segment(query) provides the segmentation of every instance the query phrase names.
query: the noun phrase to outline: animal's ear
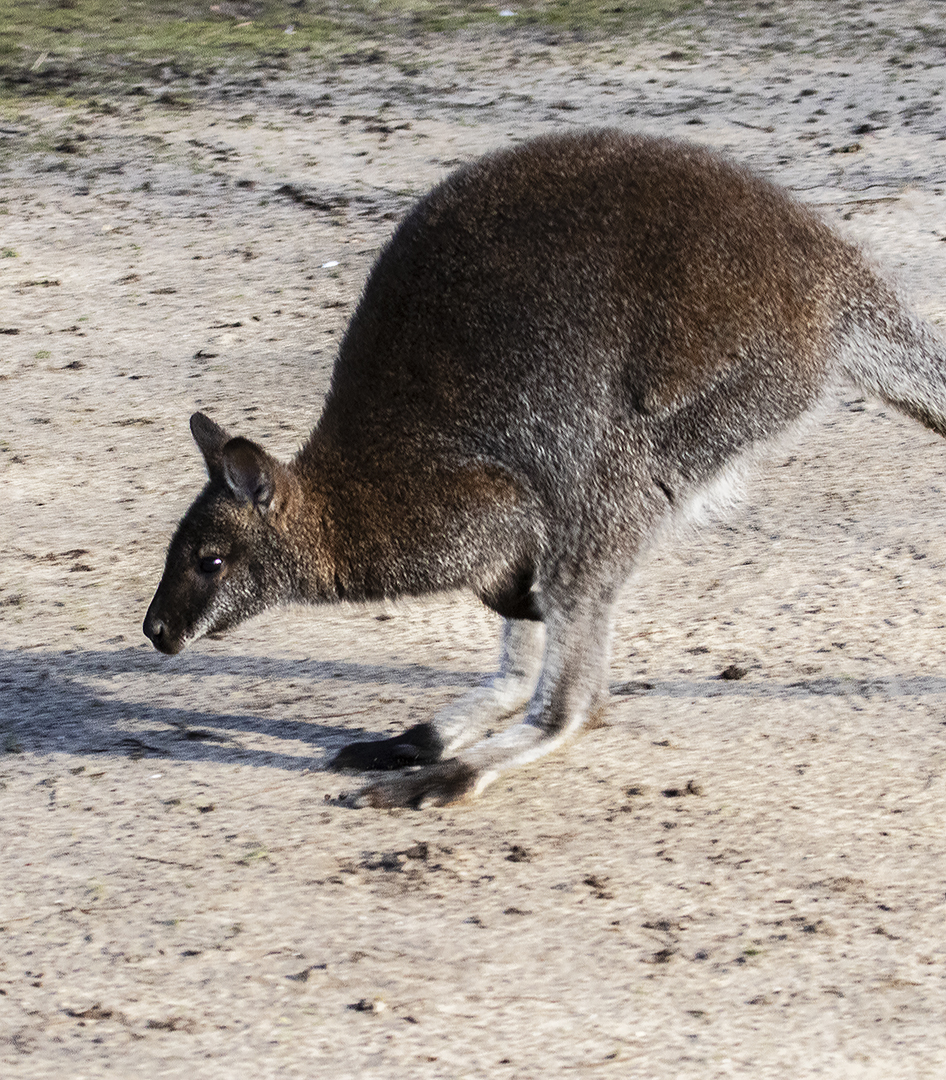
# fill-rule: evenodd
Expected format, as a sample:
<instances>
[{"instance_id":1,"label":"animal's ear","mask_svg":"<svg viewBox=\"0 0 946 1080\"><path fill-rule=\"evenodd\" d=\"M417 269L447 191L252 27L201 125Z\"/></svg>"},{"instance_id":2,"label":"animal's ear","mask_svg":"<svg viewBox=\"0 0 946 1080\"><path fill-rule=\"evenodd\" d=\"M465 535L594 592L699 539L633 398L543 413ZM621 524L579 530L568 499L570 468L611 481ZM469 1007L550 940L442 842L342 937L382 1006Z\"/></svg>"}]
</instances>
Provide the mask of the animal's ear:
<instances>
[{"instance_id":1,"label":"animal's ear","mask_svg":"<svg viewBox=\"0 0 946 1080\"><path fill-rule=\"evenodd\" d=\"M219 472L222 465L222 452L224 447L230 440L230 436L226 431L207 416L200 412L195 412L190 419L190 429L195 440L204 457L208 471L212 475Z\"/></svg>"},{"instance_id":2,"label":"animal's ear","mask_svg":"<svg viewBox=\"0 0 946 1080\"><path fill-rule=\"evenodd\" d=\"M232 493L239 501L250 503L264 514L271 508L276 494L277 476L279 469L279 463L257 444L240 436L229 440L222 450L223 476Z\"/></svg>"}]
</instances>

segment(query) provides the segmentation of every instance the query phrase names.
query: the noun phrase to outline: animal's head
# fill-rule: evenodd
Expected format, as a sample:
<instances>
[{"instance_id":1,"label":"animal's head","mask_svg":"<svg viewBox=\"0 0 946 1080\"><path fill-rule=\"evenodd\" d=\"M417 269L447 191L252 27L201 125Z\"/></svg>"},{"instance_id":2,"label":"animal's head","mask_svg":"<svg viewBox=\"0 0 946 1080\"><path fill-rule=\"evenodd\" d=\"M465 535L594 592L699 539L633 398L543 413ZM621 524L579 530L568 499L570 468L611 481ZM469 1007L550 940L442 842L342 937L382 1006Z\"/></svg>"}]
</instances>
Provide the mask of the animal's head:
<instances>
[{"instance_id":1,"label":"animal's head","mask_svg":"<svg viewBox=\"0 0 946 1080\"><path fill-rule=\"evenodd\" d=\"M292 545L287 540L299 501L299 485L292 471L256 444L244 438L235 438L199 411L191 417L190 428L207 464L209 481L180 523L169 547L164 574L146 615L142 629L158 650L172 655L205 634L220 632L272 605L293 597L297 575Z\"/></svg>"}]
</instances>

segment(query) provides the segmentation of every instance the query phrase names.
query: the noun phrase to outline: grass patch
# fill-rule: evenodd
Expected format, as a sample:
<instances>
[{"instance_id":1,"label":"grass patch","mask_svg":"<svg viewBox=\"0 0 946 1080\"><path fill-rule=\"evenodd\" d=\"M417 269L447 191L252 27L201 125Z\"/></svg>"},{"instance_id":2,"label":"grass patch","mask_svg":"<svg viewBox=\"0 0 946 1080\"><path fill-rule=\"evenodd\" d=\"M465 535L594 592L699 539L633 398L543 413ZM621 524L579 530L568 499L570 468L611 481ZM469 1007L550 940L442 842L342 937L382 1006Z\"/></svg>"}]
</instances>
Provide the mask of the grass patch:
<instances>
[{"instance_id":1,"label":"grass patch","mask_svg":"<svg viewBox=\"0 0 946 1080\"><path fill-rule=\"evenodd\" d=\"M334 21L298 10L288 3L230 4L192 3L171 0L0 0L0 24L4 29L0 53L0 73L8 84L38 90L67 88L71 79L98 72L134 79L150 75L155 65L170 66L175 74L186 75L214 69L217 65L267 57L277 59L330 40ZM246 17L224 13L245 10Z\"/></svg>"},{"instance_id":2,"label":"grass patch","mask_svg":"<svg viewBox=\"0 0 946 1080\"><path fill-rule=\"evenodd\" d=\"M349 2L204 0L0 0L0 85L10 94L81 93L89 78L129 84L156 77L196 78L243 67L285 68L299 55L339 59L370 44L409 42L419 35L446 33L472 27L496 26L509 31L545 27L596 37L619 31L659 29L688 12L705 10L696 0L630 0L624 3L590 3L571 0L512 0L507 4L437 0L353 0Z\"/></svg>"}]
</instances>

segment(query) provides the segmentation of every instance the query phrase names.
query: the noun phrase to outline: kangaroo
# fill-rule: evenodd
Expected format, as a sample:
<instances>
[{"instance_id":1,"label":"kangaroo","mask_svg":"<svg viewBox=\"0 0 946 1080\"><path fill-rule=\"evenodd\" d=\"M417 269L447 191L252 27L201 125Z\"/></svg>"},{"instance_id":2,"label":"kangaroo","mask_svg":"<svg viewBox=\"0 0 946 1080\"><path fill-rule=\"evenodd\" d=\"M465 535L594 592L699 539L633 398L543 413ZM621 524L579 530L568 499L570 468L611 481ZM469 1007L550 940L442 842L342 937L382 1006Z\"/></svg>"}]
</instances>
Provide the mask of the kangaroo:
<instances>
[{"instance_id":1,"label":"kangaroo","mask_svg":"<svg viewBox=\"0 0 946 1080\"><path fill-rule=\"evenodd\" d=\"M360 790L354 802L377 807L445 805L478 794L505 771L542 757L597 716L607 703L609 648L616 597L645 550L767 443L790 429L844 379L946 435L946 346L910 311L857 250L779 187L695 146L608 130L541 138L484 157L449 176L416 204L376 260L341 346L320 420L295 458L286 464L198 412L189 422L210 477L170 542L166 568L144 622L144 633L166 654L281 602L368 601L468 587L504 619L498 673L460 700L396 737L347 745L330 764L337 769L393 771ZM478 738L483 729L522 711L522 717L499 734Z\"/></svg>"}]
</instances>

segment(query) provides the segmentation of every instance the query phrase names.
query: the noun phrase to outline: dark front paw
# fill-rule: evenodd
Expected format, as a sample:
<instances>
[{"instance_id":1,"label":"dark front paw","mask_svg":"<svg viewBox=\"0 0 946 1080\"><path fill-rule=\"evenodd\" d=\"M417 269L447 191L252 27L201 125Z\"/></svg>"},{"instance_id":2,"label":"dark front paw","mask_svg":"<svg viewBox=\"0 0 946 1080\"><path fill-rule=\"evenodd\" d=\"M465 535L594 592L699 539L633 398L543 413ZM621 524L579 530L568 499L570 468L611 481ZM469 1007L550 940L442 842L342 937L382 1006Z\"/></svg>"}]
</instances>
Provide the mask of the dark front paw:
<instances>
[{"instance_id":1,"label":"dark front paw","mask_svg":"<svg viewBox=\"0 0 946 1080\"><path fill-rule=\"evenodd\" d=\"M443 743L431 724L425 723L409 729L400 736L368 742L356 742L342 748L329 764L329 768L336 770L347 769L362 771L383 770L395 770L412 766L433 764L438 761L443 751Z\"/></svg>"},{"instance_id":2,"label":"dark front paw","mask_svg":"<svg viewBox=\"0 0 946 1080\"><path fill-rule=\"evenodd\" d=\"M369 807L383 809L402 807L421 809L428 807L445 806L459 802L474 794L479 774L475 769L457 759L451 759L446 761L373 783L358 792L351 800L351 804L357 807Z\"/></svg>"}]
</instances>

